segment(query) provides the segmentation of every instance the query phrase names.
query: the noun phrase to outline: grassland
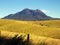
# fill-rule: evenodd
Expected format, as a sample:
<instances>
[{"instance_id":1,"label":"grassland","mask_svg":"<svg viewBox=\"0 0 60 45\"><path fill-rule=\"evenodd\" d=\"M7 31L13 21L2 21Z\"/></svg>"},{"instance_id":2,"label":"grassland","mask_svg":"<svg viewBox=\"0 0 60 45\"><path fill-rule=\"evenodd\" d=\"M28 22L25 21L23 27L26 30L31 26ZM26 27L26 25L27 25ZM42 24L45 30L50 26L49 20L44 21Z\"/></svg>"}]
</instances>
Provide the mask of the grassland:
<instances>
[{"instance_id":1,"label":"grassland","mask_svg":"<svg viewBox=\"0 0 60 45\"><path fill-rule=\"evenodd\" d=\"M37 45L60 45L60 40L58 39L51 38L47 37L34 35L30 34L30 42L31 40L32 44ZM8 31L1 31L1 36L4 36L5 38L8 37L6 38L11 38L15 36L16 34L23 35L21 36L27 37L27 34L21 33L12 32ZM25 39L26 39L27 38L25 38Z\"/></svg>"},{"instance_id":2,"label":"grassland","mask_svg":"<svg viewBox=\"0 0 60 45\"><path fill-rule=\"evenodd\" d=\"M53 20L41 21L22 21L10 20L2 20L1 18L0 23L0 30L10 31L15 32L21 33L19 32L27 34L29 34L27 33L39 36L43 36L55 38L60 39L60 20Z\"/></svg>"},{"instance_id":3,"label":"grassland","mask_svg":"<svg viewBox=\"0 0 60 45\"><path fill-rule=\"evenodd\" d=\"M36 44L36 40L38 42L42 40L44 41L45 39L45 43L46 42L50 45L60 45L60 20L52 20L38 21L24 21L12 20L4 19L0 19L0 27L1 35L3 36L7 36L8 37L12 36L17 33L20 34L30 34L31 36L31 40L32 38L35 42ZM14 33L13 34L13 32L14 32ZM53 43L55 44L52 44Z\"/></svg>"}]
</instances>

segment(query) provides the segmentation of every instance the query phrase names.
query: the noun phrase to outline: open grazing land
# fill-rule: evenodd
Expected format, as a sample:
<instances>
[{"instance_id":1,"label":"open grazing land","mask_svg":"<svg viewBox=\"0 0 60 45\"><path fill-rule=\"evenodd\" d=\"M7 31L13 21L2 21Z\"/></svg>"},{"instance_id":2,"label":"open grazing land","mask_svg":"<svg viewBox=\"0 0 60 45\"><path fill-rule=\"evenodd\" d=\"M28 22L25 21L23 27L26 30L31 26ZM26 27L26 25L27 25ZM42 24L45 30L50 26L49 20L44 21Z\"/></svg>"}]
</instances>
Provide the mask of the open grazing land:
<instances>
[{"instance_id":1,"label":"open grazing land","mask_svg":"<svg viewBox=\"0 0 60 45\"><path fill-rule=\"evenodd\" d=\"M18 40L19 38L18 39L19 36L20 35L22 35L24 39L24 40L29 39L27 40L32 42L33 43L28 45L32 45L60 45L60 20L50 20L36 21L25 21L15 20L1 19L0 20L0 36L3 37L8 38L6 39L13 38L14 39L13 37L17 34L19 35L17 36L15 38L17 37ZM24 44L21 45L26 45L28 44L26 44L23 42ZM6 43L2 44L4 45ZM27 38L27 37L28 37L29 38ZM21 43L20 42L20 44L21 44Z\"/></svg>"}]
</instances>

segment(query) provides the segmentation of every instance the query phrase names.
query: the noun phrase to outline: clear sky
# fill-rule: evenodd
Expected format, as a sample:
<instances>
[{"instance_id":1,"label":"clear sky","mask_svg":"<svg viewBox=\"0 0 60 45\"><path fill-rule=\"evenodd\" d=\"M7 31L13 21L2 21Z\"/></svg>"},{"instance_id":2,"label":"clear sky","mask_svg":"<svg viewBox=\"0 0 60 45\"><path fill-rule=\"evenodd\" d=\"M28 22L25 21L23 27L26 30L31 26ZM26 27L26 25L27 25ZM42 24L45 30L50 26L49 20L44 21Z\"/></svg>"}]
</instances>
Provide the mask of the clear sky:
<instances>
[{"instance_id":1,"label":"clear sky","mask_svg":"<svg viewBox=\"0 0 60 45\"><path fill-rule=\"evenodd\" d=\"M1 18L10 14L13 14L22 10L25 8L34 9L39 9L43 11L43 12L49 16L57 18L60 18L60 0L0 0L0 18Z\"/></svg>"}]
</instances>

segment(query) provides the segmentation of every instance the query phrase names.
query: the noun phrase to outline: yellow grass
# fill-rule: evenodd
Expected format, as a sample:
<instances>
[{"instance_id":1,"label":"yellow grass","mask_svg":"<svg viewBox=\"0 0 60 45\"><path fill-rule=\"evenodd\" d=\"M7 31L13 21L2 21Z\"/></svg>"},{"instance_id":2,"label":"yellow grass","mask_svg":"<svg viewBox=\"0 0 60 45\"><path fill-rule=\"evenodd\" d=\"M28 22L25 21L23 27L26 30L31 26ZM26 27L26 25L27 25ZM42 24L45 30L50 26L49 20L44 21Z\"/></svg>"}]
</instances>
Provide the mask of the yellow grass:
<instances>
[{"instance_id":1,"label":"yellow grass","mask_svg":"<svg viewBox=\"0 0 60 45\"><path fill-rule=\"evenodd\" d=\"M1 19L0 22L0 26L1 36L6 36L8 38L9 37L10 38L14 36L15 34L24 35L30 34L30 40L33 41L33 42L35 45L40 43L43 42L47 43L47 45L60 45L60 20L53 20L39 21L25 21L11 20L5 19Z\"/></svg>"},{"instance_id":2,"label":"yellow grass","mask_svg":"<svg viewBox=\"0 0 60 45\"><path fill-rule=\"evenodd\" d=\"M2 30L14 32L22 33L29 34L27 33L35 35L40 36L50 37L59 39L60 37L60 20L54 20L40 21L20 21L14 20L10 20L4 19L6 20L2 19L0 21L0 30Z\"/></svg>"},{"instance_id":3,"label":"yellow grass","mask_svg":"<svg viewBox=\"0 0 60 45\"><path fill-rule=\"evenodd\" d=\"M39 43L43 43L43 42L47 44L48 45L60 45L60 40L59 39L55 39L47 37L42 36L38 36L31 34L30 35L30 39L35 45L39 45ZM1 35L6 37L10 37L10 38L17 34L22 35L20 34L25 35L27 36L27 34L21 33L12 32L6 31L1 31Z\"/></svg>"}]
</instances>

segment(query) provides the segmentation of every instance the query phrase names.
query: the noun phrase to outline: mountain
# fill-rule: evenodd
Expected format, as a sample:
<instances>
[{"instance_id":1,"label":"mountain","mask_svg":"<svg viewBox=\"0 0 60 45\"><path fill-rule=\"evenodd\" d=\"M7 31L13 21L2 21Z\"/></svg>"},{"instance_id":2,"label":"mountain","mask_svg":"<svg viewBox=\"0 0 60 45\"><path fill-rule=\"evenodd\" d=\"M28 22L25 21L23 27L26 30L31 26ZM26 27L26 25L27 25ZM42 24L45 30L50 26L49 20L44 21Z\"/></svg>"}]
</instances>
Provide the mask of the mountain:
<instances>
[{"instance_id":1,"label":"mountain","mask_svg":"<svg viewBox=\"0 0 60 45\"><path fill-rule=\"evenodd\" d=\"M25 9L24 9L21 11L14 14L11 14L3 18L4 19L9 19L22 20L32 20L30 21L39 20L43 20L48 19L46 20L51 19L53 18L48 16L40 10L39 9L33 10L27 8Z\"/></svg>"}]
</instances>

